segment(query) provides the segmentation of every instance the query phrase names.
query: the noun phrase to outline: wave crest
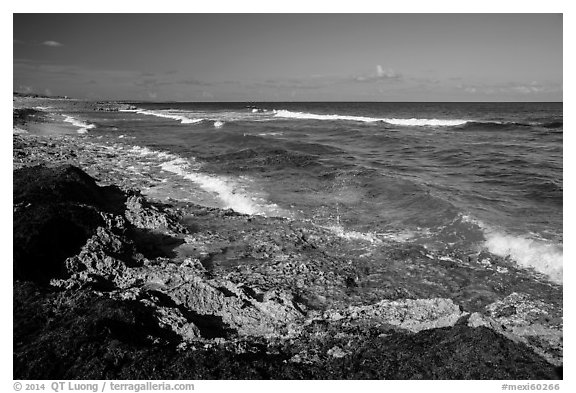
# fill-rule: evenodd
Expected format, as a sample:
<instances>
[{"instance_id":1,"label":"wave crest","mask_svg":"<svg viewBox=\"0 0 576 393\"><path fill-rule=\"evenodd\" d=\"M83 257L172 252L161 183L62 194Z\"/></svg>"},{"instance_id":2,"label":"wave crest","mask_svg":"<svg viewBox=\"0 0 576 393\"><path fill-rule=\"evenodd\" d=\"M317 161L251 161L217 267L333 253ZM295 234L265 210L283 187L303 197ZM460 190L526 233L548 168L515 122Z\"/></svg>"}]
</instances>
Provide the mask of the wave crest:
<instances>
[{"instance_id":1,"label":"wave crest","mask_svg":"<svg viewBox=\"0 0 576 393\"><path fill-rule=\"evenodd\" d=\"M65 115L64 118L64 122L66 122L70 123L75 126L78 127L77 132L77 133L82 134L87 133L89 129L92 129L96 127L94 124L91 124L80 120L70 116Z\"/></svg>"},{"instance_id":2,"label":"wave crest","mask_svg":"<svg viewBox=\"0 0 576 393\"><path fill-rule=\"evenodd\" d=\"M539 239L531 238L527 236L508 234L490 227L484 223L468 216L463 216L463 221L474 223L483 230L485 239L484 246L493 254L503 257L509 257L513 260L521 267L530 268L549 277L554 282L559 283L563 283L563 254L562 245Z\"/></svg>"},{"instance_id":3,"label":"wave crest","mask_svg":"<svg viewBox=\"0 0 576 393\"><path fill-rule=\"evenodd\" d=\"M220 202L220 207L225 208L229 208L240 213L266 216L283 217L289 217L290 214L282 209L277 205L268 201L256 192L252 192L246 189L244 182L248 180L244 178L242 182L234 179L201 172L200 169L201 165L192 158L187 159L172 153L161 151L157 151L146 147L136 146L132 146L129 151L140 156L153 159L162 170L170 172L196 184L203 190L216 197Z\"/></svg>"},{"instance_id":4,"label":"wave crest","mask_svg":"<svg viewBox=\"0 0 576 393\"><path fill-rule=\"evenodd\" d=\"M174 120L179 121L183 124L193 124L202 122L205 119L191 118L187 117L183 115L177 114L167 111L157 111L141 109L134 110L120 110L123 112L131 112L140 114L145 115L154 116L162 118L166 118Z\"/></svg>"},{"instance_id":5,"label":"wave crest","mask_svg":"<svg viewBox=\"0 0 576 393\"><path fill-rule=\"evenodd\" d=\"M562 283L563 279L563 252L561 246L523 237L508 235L500 233L489 233L485 244L491 253L504 257L508 256L514 260L521 266L531 268L548 276L555 282Z\"/></svg>"},{"instance_id":6,"label":"wave crest","mask_svg":"<svg viewBox=\"0 0 576 393\"><path fill-rule=\"evenodd\" d=\"M274 112L275 117L284 118L319 120L338 121L336 120L355 121L369 123L381 122L394 125L407 126L456 126L466 124L469 120L453 119L439 119L411 118L407 119L399 118L378 118L362 116L355 116L332 114L317 114L301 112L294 112L286 110L278 110Z\"/></svg>"}]
</instances>

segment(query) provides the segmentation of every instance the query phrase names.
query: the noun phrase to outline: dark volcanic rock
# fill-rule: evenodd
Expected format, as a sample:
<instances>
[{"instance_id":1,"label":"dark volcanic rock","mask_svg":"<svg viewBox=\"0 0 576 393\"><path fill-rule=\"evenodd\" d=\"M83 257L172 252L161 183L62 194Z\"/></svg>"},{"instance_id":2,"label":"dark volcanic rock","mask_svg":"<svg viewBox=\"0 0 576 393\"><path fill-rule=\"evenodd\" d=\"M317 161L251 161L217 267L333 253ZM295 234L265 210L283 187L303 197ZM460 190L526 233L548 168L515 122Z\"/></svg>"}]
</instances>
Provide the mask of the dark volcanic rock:
<instances>
[{"instance_id":1,"label":"dark volcanic rock","mask_svg":"<svg viewBox=\"0 0 576 393\"><path fill-rule=\"evenodd\" d=\"M43 112L34 109L28 108L23 108L19 109L13 109L13 126L19 125L23 125L30 121L41 121L44 117Z\"/></svg>"},{"instance_id":2,"label":"dark volcanic rock","mask_svg":"<svg viewBox=\"0 0 576 393\"><path fill-rule=\"evenodd\" d=\"M144 304L134 301L121 301L104 298L90 291L82 290L75 291L53 292L37 286L30 282L14 282L14 343L16 351L14 357L14 376L20 379L39 379L52 378L58 375L73 378L86 378L91 375L104 377L121 363L125 354L131 351L136 352L153 344L166 345L177 338L170 330L160 327Z\"/></svg>"},{"instance_id":3,"label":"dark volcanic rock","mask_svg":"<svg viewBox=\"0 0 576 393\"><path fill-rule=\"evenodd\" d=\"M152 205L145 200L141 195L132 195L127 198L125 216L135 227L142 229L149 229L153 230L162 229L166 229L178 233L187 233L187 230L176 220L156 205Z\"/></svg>"},{"instance_id":4,"label":"dark volcanic rock","mask_svg":"<svg viewBox=\"0 0 576 393\"><path fill-rule=\"evenodd\" d=\"M14 278L47 281L51 278L65 275L64 260L77 253L89 237L96 233L96 229L106 223L100 210L117 211L117 200L122 197L122 193L114 187L99 187L92 178L76 167L68 165L53 168L42 166L24 168L14 171L14 189L13 193L14 211L13 231L14 235Z\"/></svg>"},{"instance_id":5,"label":"dark volcanic rock","mask_svg":"<svg viewBox=\"0 0 576 393\"><path fill-rule=\"evenodd\" d=\"M47 205L32 205L25 207L23 212L15 216L13 228L14 232L14 278L29 279L40 281L47 281L51 278L65 275L64 263L65 259L77 253L87 240L103 222L98 212L88 207L63 204L51 204Z\"/></svg>"},{"instance_id":6,"label":"dark volcanic rock","mask_svg":"<svg viewBox=\"0 0 576 393\"><path fill-rule=\"evenodd\" d=\"M89 205L97 207L103 210L121 211L118 202L124 198L124 194L115 187L99 187L94 179L78 168L71 165L64 165L52 167L42 165L14 170L14 184L13 199L14 205L27 204L72 203Z\"/></svg>"},{"instance_id":7,"label":"dark volcanic rock","mask_svg":"<svg viewBox=\"0 0 576 393\"><path fill-rule=\"evenodd\" d=\"M178 339L154 320L147 306L139 302L107 299L85 290L57 292L46 291L32 283L15 282L14 314L22 317L14 320L14 379L552 379L556 377L555 369L522 344L515 343L487 328L471 328L462 323L452 328L426 330L413 334L397 331L384 334L372 328L344 331L338 327L309 325L307 334L285 342L267 342L261 339L244 340L218 345L202 345L186 349L177 347Z\"/></svg>"}]
</instances>

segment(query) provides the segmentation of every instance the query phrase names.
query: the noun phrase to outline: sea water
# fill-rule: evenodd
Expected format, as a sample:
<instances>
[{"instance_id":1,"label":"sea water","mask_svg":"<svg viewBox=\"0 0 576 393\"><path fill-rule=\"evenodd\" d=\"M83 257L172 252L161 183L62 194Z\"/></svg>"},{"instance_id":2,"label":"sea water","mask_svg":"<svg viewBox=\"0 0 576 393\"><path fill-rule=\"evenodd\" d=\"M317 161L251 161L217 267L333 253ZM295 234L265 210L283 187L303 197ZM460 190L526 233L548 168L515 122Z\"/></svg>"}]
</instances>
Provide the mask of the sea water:
<instances>
[{"instance_id":1,"label":"sea water","mask_svg":"<svg viewBox=\"0 0 576 393\"><path fill-rule=\"evenodd\" d=\"M563 118L562 103L277 103L133 103L138 109L130 111L74 114L74 119L88 138L98 138L124 154L128 171L148 171L158 179L157 195L235 210L241 213L308 220L352 241L378 242L384 239L416 243L435 250L451 248L474 251L485 249L495 254L509 257L519 265L545 274L554 282L562 282L562 243L563 183L562 162Z\"/></svg>"}]
</instances>

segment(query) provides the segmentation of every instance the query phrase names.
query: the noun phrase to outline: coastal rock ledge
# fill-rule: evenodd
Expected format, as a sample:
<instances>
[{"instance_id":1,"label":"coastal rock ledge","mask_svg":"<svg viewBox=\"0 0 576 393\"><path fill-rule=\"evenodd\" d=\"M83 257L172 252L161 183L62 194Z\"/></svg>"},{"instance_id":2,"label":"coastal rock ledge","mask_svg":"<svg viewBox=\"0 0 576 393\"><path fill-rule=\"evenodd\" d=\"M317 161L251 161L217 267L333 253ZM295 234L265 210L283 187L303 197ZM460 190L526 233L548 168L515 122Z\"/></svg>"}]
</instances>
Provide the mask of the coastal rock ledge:
<instances>
[{"instance_id":1,"label":"coastal rock ledge","mask_svg":"<svg viewBox=\"0 0 576 393\"><path fill-rule=\"evenodd\" d=\"M170 205L146 200L137 190L123 189L113 185L103 186L77 166L46 164L14 169L14 379L558 379L561 361L561 335L539 323L535 328L543 331L556 356L529 338L537 334L526 329L519 319L524 309L511 316L499 312L508 304L524 304L521 294L491 306L492 315L468 312L450 298L394 298L363 302L354 293L349 262L320 252L311 240L327 235L283 220L240 215L233 212L176 202ZM285 273L280 269L290 261L305 260L303 256L330 261L320 273L311 262L298 272ZM311 294L297 282L318 282L322 276L323 296ZM240 227L251 235L231 239ZM268 261L267 275L253 267Z\"/></svg>"}]
</instances>

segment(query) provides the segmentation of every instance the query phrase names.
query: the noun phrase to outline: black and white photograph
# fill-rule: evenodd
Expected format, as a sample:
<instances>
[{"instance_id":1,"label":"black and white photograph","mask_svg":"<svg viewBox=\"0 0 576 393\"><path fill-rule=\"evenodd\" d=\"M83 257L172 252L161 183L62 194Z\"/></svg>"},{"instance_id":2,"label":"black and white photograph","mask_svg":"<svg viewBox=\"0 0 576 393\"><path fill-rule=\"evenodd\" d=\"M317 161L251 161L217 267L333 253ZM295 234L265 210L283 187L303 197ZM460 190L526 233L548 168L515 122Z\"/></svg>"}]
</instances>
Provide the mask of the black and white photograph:
<instances>
[{"instance_id":1,"label":"black and white photograph","mask_svg":"<svg viewBox=\"0 0 576 393\"><path fill-rule=\"evenodd\" d=\"M12 378L23 390L78 391L95 388L99 391L157 390L211 391L195 381L214 380L396 380L500 380L493 390L521 390L538 380L539 390L560 390L563 378L563 13L554 12L450 13L320 12L226 12L117 13L13 12L12 255ZM25 384L29 381L69 381L64 388L56 385Z\"/></svg>"}]
</instances>

